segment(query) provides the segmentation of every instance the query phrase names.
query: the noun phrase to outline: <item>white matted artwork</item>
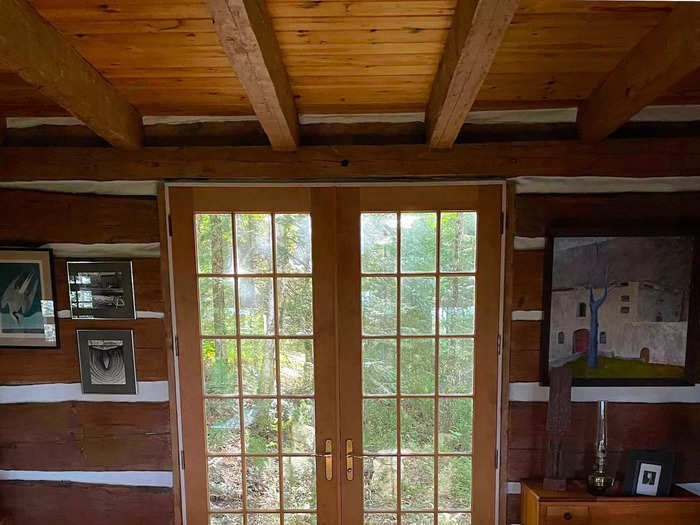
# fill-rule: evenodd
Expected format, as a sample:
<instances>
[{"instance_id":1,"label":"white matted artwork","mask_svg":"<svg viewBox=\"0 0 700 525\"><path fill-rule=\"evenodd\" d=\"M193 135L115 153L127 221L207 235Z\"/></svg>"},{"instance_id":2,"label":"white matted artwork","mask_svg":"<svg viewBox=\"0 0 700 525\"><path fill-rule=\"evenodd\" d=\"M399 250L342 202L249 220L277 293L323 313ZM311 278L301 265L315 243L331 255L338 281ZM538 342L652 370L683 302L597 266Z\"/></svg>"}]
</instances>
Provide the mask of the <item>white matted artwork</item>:
<instances>
[{"instance_id":1,"label":"white matted artwork","mask_svg":"<svg viewBox=\"0 0 700 525\"><path fill-rule=\"evenodd\" d=\"M642 462L639 466L639 474L637 480L636 493L640 495L655 496L658 494L659 485L661 477L662 466L657 464L647 463Z\"/></svg>"}]
</instances>

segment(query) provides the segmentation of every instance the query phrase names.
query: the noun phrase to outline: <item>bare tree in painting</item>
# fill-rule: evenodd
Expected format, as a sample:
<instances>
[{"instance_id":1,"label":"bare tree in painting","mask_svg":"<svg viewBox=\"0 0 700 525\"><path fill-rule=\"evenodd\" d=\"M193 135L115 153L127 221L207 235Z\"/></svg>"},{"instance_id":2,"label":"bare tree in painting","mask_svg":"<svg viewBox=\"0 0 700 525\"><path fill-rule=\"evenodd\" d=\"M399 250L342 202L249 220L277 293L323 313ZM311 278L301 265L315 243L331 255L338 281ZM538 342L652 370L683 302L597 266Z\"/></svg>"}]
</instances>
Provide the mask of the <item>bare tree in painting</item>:
<instances>
[{"instance_id":1,"label":"bare tree in painting","mask_svg":"<svg viewBox=\"0 0 700 525\"><path fill-rule=\"evenodd\" d=\"M590 334L589 343L589 347L587 355L587 364L588 368L598 368L598 357L599 325L598 314L600 307L604 304L608 297L609 292L617 287L617 282L609 282L609 264L606 263L603 281L603 293L601 297L597 299L594 296L595 281L593 274L599 263L599 246L596 242L595 247L595 262L591 267L589 283Z\"/></svg>"}]
</instances>

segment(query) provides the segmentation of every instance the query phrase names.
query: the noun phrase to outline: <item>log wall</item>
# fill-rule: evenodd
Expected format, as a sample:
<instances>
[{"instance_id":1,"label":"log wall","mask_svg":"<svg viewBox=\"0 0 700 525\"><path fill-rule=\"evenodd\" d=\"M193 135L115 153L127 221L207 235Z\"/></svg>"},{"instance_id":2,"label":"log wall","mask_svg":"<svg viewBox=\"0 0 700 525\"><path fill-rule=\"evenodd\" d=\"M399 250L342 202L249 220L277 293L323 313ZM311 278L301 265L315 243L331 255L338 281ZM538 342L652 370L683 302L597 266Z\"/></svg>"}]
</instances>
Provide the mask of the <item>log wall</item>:
<instances>
[{"instance_id":1,"label":"log wall","mask_svg":"<svg viewBox=\"0 0 700 525\"><path fill-rule=\"evenodd\" d=\"M171 428L171 408L168 398L168 354L160 258L121 258L133 260L136 307L146 318L116 321L75 321L65 317L69 308L65 258L54 257L54 284L57 309L63 314L59 321L60 348L56 349L0 349L0 388L6 387L0 403L0 470L9 472L9 477L35 476L42 479L0 481L0 516L9 515L15 525L46 523L57 524L89 523L110 524L168 524L177 521L172 483L162 483L158 486L144 486L144 475L169 476L173 471ZM0 195L0 245L33 247L48 243L112 244L160 242L158 207L155 197L78 195L19 190L1 190ZM47 402L51 392L62 390L65 383L80 383L76 332L78 328L134 330L137 379L141 390L150 385L159 385L166 392L157 400L142 396L131 402L114 402L107 396L77 396L69 401ZM43 385L41 396L33 399L35 389L24 395L28 402L14 402L10 392L28 385ZM49 481L61 478L63 471L78 471L95 482ZM99 479L122 472L126 477L120 485L102 483Z\"/></svg>"},{"instance_id":2,"label":"log wall","mask_svg":"<svg viewBox=\"0 0 700 525\"><path fill-rule=\"evenodd\" d=\"M628 194L571 195L567 194L519 194L515 196L513 226L516 238L512 267L512 311L506 313L510 322L510 383L538 383L540 375L540 341L541 321L533 320L542 309L543 287L544 250L518 250L518 238L543 238L549 224L572 222L580 224L648 224L658 222L700 221L700 193L632 193ZM629 450L662 448L674 451L677 462L675 480L679 482L700 481L700 402L672 403L655 403L641 397L637 402L609 403L609 465L620 479L626 470L626 454ZM506 523L520 523L520 498L515 483L525 478L543 477L546 442L546 402L510 400L508 422L507 487ZM577 402L573 404L572 424L568 434L566 457L569 477L583 479L592 470L595 433L595 403Z\"/></svg>"}]
</instances>

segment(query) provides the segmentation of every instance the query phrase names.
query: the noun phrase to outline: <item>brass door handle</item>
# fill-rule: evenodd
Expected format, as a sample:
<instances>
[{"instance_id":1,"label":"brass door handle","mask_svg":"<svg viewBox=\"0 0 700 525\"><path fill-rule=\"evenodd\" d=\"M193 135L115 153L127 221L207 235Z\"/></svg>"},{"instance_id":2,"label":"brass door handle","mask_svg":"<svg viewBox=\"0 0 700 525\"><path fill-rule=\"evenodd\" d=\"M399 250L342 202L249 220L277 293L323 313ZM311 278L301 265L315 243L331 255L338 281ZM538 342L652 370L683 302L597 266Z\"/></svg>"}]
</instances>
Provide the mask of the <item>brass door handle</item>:
<instances>
[{"instance_id":1,"label":"brass door handle","mask_svg":"<svg viewBox=\"0 0 700 525\"><path fill-rule=\"evenodd\" d=\"M333 478L333 443L331 439L326 439L324 442L324 453L320 454L316 454L317 457L323 457L325 465L325 479L330 482Z\"/></svg>"},{"instance_id":2,"label":"brass door handle","mask_svg":"<svg viewBox=\"0 0 700 525\"><path fill-rule=\"evenodd\" d=\"M346 442L345 468L346 481L352 481L354 478L354 464L353 447L353 443L351 439L347 439Z\"/></svg>"}]
</instances>

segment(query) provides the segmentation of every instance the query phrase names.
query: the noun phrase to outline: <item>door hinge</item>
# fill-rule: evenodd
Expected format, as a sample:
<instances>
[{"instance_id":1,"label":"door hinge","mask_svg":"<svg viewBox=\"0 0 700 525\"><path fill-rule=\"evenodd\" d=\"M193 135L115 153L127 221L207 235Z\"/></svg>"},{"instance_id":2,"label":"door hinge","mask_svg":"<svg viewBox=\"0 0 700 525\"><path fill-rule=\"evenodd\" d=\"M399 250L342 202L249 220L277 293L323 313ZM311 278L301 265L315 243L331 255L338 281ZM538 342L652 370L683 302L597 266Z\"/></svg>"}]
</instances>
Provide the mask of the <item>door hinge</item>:
<instances>
[{"instance_id":1,"label":"door hinge","mask_svg":"<svg viewBox=\"0 0 700 525\"><path fill-rule=\"evenodd\" d=\"M175 336L173 340L173 348L175 355L175 356L179 356L179 341L177 336Z\"/></svg>"},{"instance_id":2,"label":"door hinge","mask_svg":"<svg viewBox=\"0 0 700 525\"><path fill-rule=\"evenodd\" d=\"M498 471L500 462L499 461L500 457L498 447L495 451L495 469Z\"/></svg>"},{"instance_id":3,"label":"door hinge","mask_svg":"<svg viewBox=\"0 0 700 525\"><path fill-rule=\"evenodd\" d=\"M182 450L180 451L181 465L181 469L184 470L185 468L185 455L184 450Z\"/></svg>"},{"instance_id":4,"label":"door hinge","mask_svg":"<svg viewBox=\"0 0 700 525\"><path fill-rule=\"evenodd\" d=\"M502 211L500 214L500 234L503 235L505 230L505 215Z\"/></svg>"},{"instance_id":5,"label":"door hinge","mask_svg":"<svg viewBox=\"0 0 700 525\"><path fill-rule=\"evenodd\" d=\"M172 225L172 219L171 215L168 215L167 220L168 230L168 234L171 238L172 236L172 230L173 232Z\"/></svg>"},{"instance_id":6,"label":"door hinge","mask_svg":"<svg viewBox=\"0 0 700 525\"><path fill-rule=\"evenodd\" d=\"M500 356L502 353L502 336L500 333L497 337L497 354Z\"/></svg>"}]
</instances>

